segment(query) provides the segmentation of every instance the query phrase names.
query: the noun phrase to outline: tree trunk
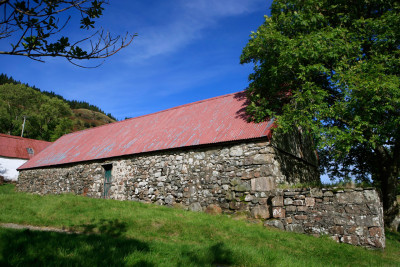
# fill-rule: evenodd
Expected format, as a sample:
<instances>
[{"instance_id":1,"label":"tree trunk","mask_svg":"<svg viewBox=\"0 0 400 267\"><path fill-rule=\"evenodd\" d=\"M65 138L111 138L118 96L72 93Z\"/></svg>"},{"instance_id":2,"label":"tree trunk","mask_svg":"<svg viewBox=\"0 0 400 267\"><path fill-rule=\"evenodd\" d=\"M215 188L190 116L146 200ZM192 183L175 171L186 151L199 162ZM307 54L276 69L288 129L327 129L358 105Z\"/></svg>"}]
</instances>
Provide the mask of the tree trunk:
<instances>
[{"instance_id":1,"label":"tree trunk","mask_svg":"<svg viewBox=\"0 0 400 267\"><path fill-rule=\"evenodd\" d=\"M400 203L397 202L397 189L399 185L400 166L399 157L399 151L397 150L398 146L395 146L392 151L388 151L388 150L382 147L378 151L376 159L379 167L379 170L375 177L373 176L374 182L379 185L381 197L383 203L385 227L390 228L395 231L398 231L400 219Z\"/></svg>"},{"instance_id":2,"label":"tree trunk","mask_svg":"<svg viewBox=\"0 0 400 267\"><path fill-rule=\"evenodd\" d=\"M397 194L398 178L398 174L390 173L386 173L381 179L381 183L380 187L382 202L383 202L384 216L385 227L390 228L395 231L398 231L400 218L399 213L400 209L399 208L399 203L397 203Z\"/></svg>"}]
</instances>

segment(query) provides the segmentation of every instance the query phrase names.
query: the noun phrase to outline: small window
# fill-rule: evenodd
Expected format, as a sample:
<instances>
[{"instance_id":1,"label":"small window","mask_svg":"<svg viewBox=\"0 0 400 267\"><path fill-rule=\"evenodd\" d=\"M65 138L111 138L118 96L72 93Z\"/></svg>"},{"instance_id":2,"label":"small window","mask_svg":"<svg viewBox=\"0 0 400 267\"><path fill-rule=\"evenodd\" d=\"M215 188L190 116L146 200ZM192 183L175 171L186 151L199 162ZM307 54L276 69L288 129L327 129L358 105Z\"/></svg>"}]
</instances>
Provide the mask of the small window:
<instances>
[{"instance_id":1,"label":"small window","mask_svg":"<svg viewBox=\"0 0 400 267\"><path fill-rule=\"evenodd\" d=\"M29 155L34 155L34 151L33 148L26 148Z\"/></svg>"}]
</instances>

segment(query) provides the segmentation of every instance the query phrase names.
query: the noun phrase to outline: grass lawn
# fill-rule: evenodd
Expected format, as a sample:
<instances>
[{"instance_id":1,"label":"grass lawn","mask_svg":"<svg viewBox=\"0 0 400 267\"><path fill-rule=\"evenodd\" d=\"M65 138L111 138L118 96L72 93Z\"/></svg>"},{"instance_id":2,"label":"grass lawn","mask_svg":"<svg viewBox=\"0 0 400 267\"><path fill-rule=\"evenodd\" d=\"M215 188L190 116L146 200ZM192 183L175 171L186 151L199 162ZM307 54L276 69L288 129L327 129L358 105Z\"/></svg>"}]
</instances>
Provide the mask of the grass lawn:
<instances>
[{"instance_id":1,"label":"grass lawn","mask_svg":"<svg viewBox=\"0 0 400 267\"><path fill-rule=\"evenodd\" d=\"M266 228L259 224L236 220L223 215L215 216L136 202L95 199L71 195L54 195L42 196L15 192L13 185L2 185L0 189L0 223L13 223L55 227L85 232L87 234L73 234L0 228L0 266L178 266L400 266L400 234L387 233L387 248L383 251L375 251L343 244L336 243L327 237L318 238Z\"/></svg>"}]
</instances>

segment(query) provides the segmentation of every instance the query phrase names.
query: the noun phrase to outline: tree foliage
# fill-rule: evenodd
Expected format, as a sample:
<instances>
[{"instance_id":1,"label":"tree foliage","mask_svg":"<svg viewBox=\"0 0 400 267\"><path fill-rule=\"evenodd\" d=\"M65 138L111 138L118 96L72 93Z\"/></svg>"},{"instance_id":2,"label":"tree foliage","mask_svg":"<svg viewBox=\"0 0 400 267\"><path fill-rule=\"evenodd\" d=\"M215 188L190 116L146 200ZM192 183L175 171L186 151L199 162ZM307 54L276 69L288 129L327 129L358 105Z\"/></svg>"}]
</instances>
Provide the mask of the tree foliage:
<instances>
[{"instance_id":1,"label":"tree foliage","mask_svg":"<svg viewBox=\"0 0 400 267\"><path fill-rule=\"evenodd\" d=\"M250 83L247 93L250 103L247 109L254 120L260 121L268 117L276 117L281 131L287 131L295 124L312 135L319 150L321 169L332 177L346 178L353 177L363 181L371 180L381 191L387 222L398 212L395 203L396 189L399 185L400 165L400 5L398 1L390 0L363 0L357 1L329 0L275 0L271 7L271 16L265 18L265 22L252 35L241 56L241 63L254 63L254 72L249 76Z\"/></svg>"},{"instance_id":2,"label":"tree foliage","mask_svg":"<svg viewBox=\"0 0 400 267\"><path fill-rule=\"evenodd\" d=\"M8 40L11 44L10 48L6 51L0 51L0 54L26 56L32 59L43 61L41 57L63 57L75 65L74 60L78 60L100 58L107 58L130 44L134 36L127 34L123 37L120 36L112 37L110 33L100 29L84 38L79 40L71 41L69 37L61 34L62 30L67 26L74 17L79 16L79 25L82 30L87 30L95 28L95 20L102 16L104 7L109 1L103 0L0 0L0 40Z\"/></svg>"},{"instance_id":3,"label":"tree foliage","mask_svg":"<svg viewBox=\"0 0 400 267\"><path fill-rule=\"evenodd\" d=\"M71 127L66 127L66 123L64 119L72 115L71 109L69 108L68 104L56 98L51 98L33 89L21 84L5 84L0 86L0 132L18 136L21 134L23 119L24 115L27 118L24 130L24 137L52 141L71 131Z\"/></svg>"},{"instance_id":4,"label":"tree foliage","mask_svg":"<svg viewBox=\"0 0 400 267\"><path fill-rule=\"evenodd\" d=\"M109 123L114 120L99 112L82 108L72 110L68 102L61 97L52 96L33 88L9 78L5 75L0 75L0 133L3 133L17 136L21 135L24 118L26 119L23 136L29 138L50 141L54 141L63 135L72 132L98 126ZM12 82L3 84L1 83L5 81ZM87 104L89 108L95 106Z\"/></svg>"},{"instance_id":5,"label":"tree foliage","mask_svg":"<svg viewBox=\"0 0 400 267\"><path fill-rule=\"evenodd\" d=\"M0 73L0 85L8 83L15 84L24 84L24 85L42 93L43 94L52 98L57 98L65 102L69 105L71 109L86 109L97 112L101 113L107 116L111 119L116 121L117 119L110 113L106 113L96 105L93 105L85 101L69 100L66 99L62 96L53 92L43 91L40 89L34 86L30 86L29 84L25 83L20 83L22 82L16 80L12 77L2 73L1 75Z\"/></svg>"}]
</instances>

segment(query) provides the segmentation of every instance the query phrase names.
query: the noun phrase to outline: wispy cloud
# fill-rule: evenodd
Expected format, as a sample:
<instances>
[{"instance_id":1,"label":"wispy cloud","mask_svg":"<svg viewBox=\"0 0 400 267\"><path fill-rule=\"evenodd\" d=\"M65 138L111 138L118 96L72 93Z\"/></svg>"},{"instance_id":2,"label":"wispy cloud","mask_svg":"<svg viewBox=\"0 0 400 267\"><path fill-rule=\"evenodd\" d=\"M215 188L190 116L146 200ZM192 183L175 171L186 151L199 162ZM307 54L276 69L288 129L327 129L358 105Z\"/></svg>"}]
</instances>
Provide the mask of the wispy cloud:
<instances>
[{"instance_id":1,"label":"wispy cloud","mask_svg":"<svg viewBox=\"0 0 400 267\"><path fill-rule=\"evenodd\" d=\"M253 12L263 4L266 0L250 0L246 1L240 0L203 0L187 1L181 0L178 5L171 6L171 10L164 10L169 13L168 20L163 20L149 27L145 28L135 41L134 49L132 49L133 56L131 57L135 62L147 60L153 57L172 53L202 37L204 30L215 25L221 19L233 16L237 16Z\"/></svg>"}]
</instances>

